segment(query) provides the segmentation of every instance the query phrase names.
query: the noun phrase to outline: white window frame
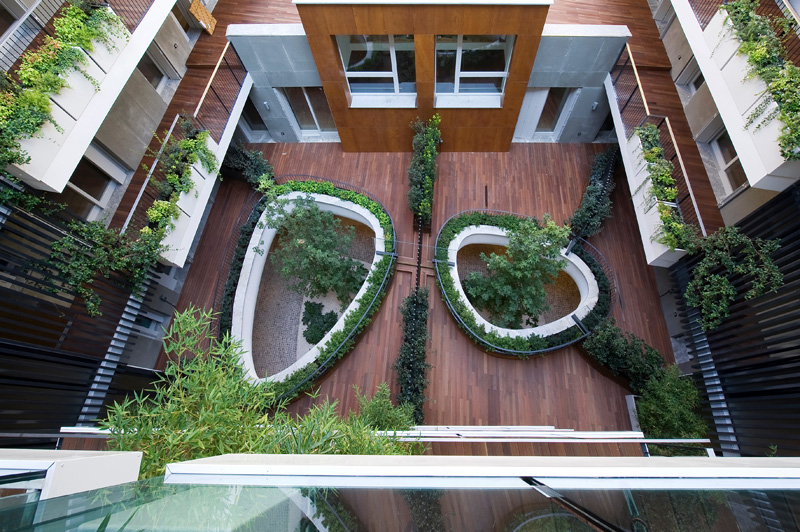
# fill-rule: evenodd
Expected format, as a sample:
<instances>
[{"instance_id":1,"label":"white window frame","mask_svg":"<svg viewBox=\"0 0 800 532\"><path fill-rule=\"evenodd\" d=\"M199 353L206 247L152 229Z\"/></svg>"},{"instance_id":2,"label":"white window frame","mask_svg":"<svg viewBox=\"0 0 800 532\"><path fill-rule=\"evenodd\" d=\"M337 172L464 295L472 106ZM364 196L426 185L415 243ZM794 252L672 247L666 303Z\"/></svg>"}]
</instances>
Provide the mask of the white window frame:
<instances>
[{"instance_id":1,"label":"white window frame","mask_svg":"<svg viewBox=\"0 0 800 532\"><path fill-rule=\"evenodd\" d=\"M735 189L726 171L735 163L741 161L731 140L731 144L736 154L731 160L726 162L718 142L723 135L728 134L730 141L730 136L724 127L714 138L710 143L719 167L719 171L722 182L728 196L734 193L749 186L749 180Z\"/></svg>"},{"instance_id":2,"label":"white window frame","mask_svg":"<svg viewBox=\"0 0 800 532\"><path fill-rule=\"evenodd\" d=\"M492 71L462 71L461 66L464 47L463 34L457 35L454 80L454 92L439 92L435 89L435 107L446 108L450 107L465 108L501 108L516 37L515 35L506 35L507 40L505 44L510 50L506 57L505 68L504 72ZM461 78L502 78L500 92L477 93L473 92L464 93L460 91ZM438 42L434 46L436 55L440 49L451 49L453 43L442 43L442 47ZM482 43L471 43L467 42L467 49L480 47ZM437 70L439 61L435 61L436 65ZM437 73L434 79L439 79ZM435 87L439 83L435 81Z\"/></svg>"},{"instance_id":3,"label":"white window frame","mask_svg":"<svg viewBox=\"0 0 800 532\"><path fill-rule=\"evenodd\" d=\"M396 53L398 48L402 50L409 50L415 53L414 42L395 44L395 35L387 35L391 65L391 71L369 71L347 72L347 62L342 53L342 45L340 38L349 40L352 35L337 35L336 40L337 46L344 70L351 96L350 108L416 108L416 92L400 92L400 86ZM393 93L385 93L353 92L349 81L354 78L392 78ZM366 51L371 43L353 44L348 42L349 50Z\"/></svg>"}]
</instances>

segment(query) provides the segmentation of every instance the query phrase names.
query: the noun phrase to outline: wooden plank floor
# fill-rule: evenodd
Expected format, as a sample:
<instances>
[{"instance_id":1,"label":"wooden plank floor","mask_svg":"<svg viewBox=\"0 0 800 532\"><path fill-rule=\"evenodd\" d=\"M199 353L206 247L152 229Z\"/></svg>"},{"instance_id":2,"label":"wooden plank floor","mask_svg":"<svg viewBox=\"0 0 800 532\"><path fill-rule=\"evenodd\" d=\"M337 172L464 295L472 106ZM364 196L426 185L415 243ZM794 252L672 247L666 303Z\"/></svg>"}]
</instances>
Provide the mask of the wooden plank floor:
<instances>
[{"instance_id":1,"label":"wooden plank floor","mask_svg":"<svg viewBox=\"0 0 800 532\"><path fill-rule=\"evenodd\" d=\"M549 425L580 430L624 430L630 428L624 402L626 389L587 362L576 348L567 348L546 356L525 361L501 359L482 352L457 328L435 289L431 266L427 263L423 282L432 289L430 361L433 366L425 411L427 424L500 424ZM487 207L537 216L550 213L556 221L564 221L579 203L592 155L604 147L596 145L513 145L509 153L446 153L441 156L433 223L434 231L450 216L462 210ZM279 174L306 173L344 181L364 188L379 197L392 213L400 241L413 241L412 219L406 205L408 153L343 153L339 144L275 144L259 146ZM646 266L627 188L624 184L614 194L615 216L592 242L603 252L617 273L619 300L612 313L622 328L646 339L671 361L672 355L652 270ZM355 408L353 385L372 392L380 381L394 382L392 367L400 342L398 305L413 287L413 271L405 245L402 259L381 310L352 353L320 384L320 396L338 400L343 412ZM590 4L576 0L560 0L549 10L548 23L627 24L634 35L631 42L637 62L650 73L644 88L652 93L652 105L659 113L680 112L680 104L668 78L669 65L645 0L606 0ZM235 228L241 221L249 191L233 182L223 181L177 308L218 305L218 288L227 274L225 258L237 236ZM165 116L162 130L178 110L194 108L223 46L225 27L232 22L299 22L295 8L287 1L220 1L214 13L219 23L214 37L203 35L189 58L189 70ZM431 448L439 454L638 454L637 446L584 446L580 444L456 444ZM691 137L684 119L673 119L687 166L695 174L700 155L684 144ZM143 176L139 171L113 223L123 221ZM305 397L291 407L301 413L312 401Z\"/></svg>"},{"instance_id":2,"label":"wooden plank floor","mask_svg":"<svg viewBox=\"0 0 800 532\"><path fill-rule=\"evenodd\" d=\"M624 398L627 390L588 363L575 347L525 361L503 359L484 353L456 327L454 320L438 296L431 262L425 262L423 283L432 289L429 362L433 365L425 410L427 424L492 425L552 425L579 430L630 430ZM579 203L593 155L605 146L588 144L514 144L510 153L444 153L440 158L440 178L437 183L433 225L436 229L450 216L465 209L480 208L490 207L539 217L548 212L559 222L565 220ZM405 198L407 187L405 172L410 156L402 153L344 153L339 144L271 144L259 145L278 175L293 173L319 175L361 187L376 195L391 211L400 241L411 241L414 233ZM621 281L614 315L621 327L646 339L671 359L670 344L660 307L652 270L645 263L630 201L623 185L614 194L614 217L593 241L606 256ZM414 279L411 254L404 251L382 307L352 353L319 384L320 396L338 400L343 413L356 408L352 385L371 392L380 382L394 383L393 365L400 344L399 305L412 288ZM242 208L237 208L232 198L246 199L239 183L223 181L178 306L209 305L215 273L224 274L218 263L236 237L231 234L232 220L243 221ZM431 448L438 454L540 454L617 455L638 454L638 446L569 444L440 444ZM299 414L313 402L304 397L291 406Z\"/></svg>"}]
</instances>

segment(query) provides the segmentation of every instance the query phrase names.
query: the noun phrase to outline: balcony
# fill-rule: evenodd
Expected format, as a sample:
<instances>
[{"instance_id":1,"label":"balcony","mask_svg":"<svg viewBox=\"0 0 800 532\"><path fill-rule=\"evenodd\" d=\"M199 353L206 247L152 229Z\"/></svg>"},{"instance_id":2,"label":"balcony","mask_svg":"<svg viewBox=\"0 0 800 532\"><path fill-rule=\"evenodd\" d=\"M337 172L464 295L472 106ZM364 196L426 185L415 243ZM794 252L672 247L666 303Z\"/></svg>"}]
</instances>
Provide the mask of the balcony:
<instances>
[{"instance_id":1,"label":"balcony","mask_svg":"<svg viewBox=\"0 0 800 532\"><path fill-rule=\"evenodd\" d=\"M760 78L748 76L749 67L746 56L737 53L740 42L717 1L701 0L673 0L662 2L654 16L658 20L667 20L673 9L714 101L726 103L717 105L719 114L731 139L751 187L774 191L782 191L794 182L800 174L800 161L787 159L781 155L778 139L784 124L778 119L763 119L777 112L777 103L763 99L768 88ZM784 44L787 60L800 65L800 40L794 12L781 0L763 0L756 10L758 14L780 19L787 18L795 23L786 32L776 31ZM755 109L767 105L758 118L752 119Z\"/></svg>"},{"instance_id":2,"label":"balcony","mask_svg":"<svg viewBox=\"0 0 800 532\"><path fill-rule=\"evenodd\" d=\"M81 50L87 59L86 71L97 84L92 83L81 73L73 71L67 77L67 85L57 93L50 95L53 123L46 123L37 137L22 140L20 144L30 157L30 162L11 167L12 173L34 188L54 192L61 192L146 50L150 45L175 4L175 0L156 0L150 1L122 0L111 2L110 9L122 19L127 35L112 38L115 49L109 50L102 44L96 42L93 51ZM8 30L0 43L0 61L13 79L23 53L40 48L46 37L53 35L53 22L65 4L51 0L40 0Z\"/></svg>"}]
</instances>

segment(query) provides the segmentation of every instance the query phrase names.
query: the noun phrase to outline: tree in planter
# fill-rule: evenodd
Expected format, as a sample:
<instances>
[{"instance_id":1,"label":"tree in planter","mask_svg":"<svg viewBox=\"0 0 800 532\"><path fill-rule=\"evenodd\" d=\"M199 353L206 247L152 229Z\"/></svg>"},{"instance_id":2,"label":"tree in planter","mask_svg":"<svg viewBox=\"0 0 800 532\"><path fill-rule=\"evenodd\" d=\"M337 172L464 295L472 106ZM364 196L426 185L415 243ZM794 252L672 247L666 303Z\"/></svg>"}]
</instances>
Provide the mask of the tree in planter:
<instances>
[{"instance_id":1,"label":"tree in planter","mask_svg":"<svg viewBox=\"0 0 800 532\"><path fill-rule=\"evenodd\" d=\"M412 454L422 450L419 445L400 442L396 437L374 437L373 430L404 430L412 426L408 409L397 409L391 404L388 387L384 384L371 399L357 393L361 413L342 418L336 412L336 403L326 402L311 408L307 414L299 418L276 406L271 383L254 384L248 381L239 360L242 346L227 335L217 342L211 330L212 312L190 309L176 314L164 341L164 348L170 360L151 393L138 395L111 406L106 419L99 426L110 430L109 450L143 451L140 478L163 474L166 463L230 453L309 454Z\"/></svg>"},{"instance_id":2,"label":"tree in planter","mask_svg":"<svg viewBox=\"0 0 800 532\"><path fill-rule=\"evenodd\" d=\"M465 288L471 302L478 308L489 312L491 322L497 326L509 328L521 328L525 317L526 326L536 326L540 313L547 310L545 284L552 284L566 262L560 258L560 250L567 245L570 228L559 226L546 215L541 226L535 220L523 220L515 231L509 233L509 243L505 256L492 253L489 257L482 253L480 258L487 264L488 276L473 271L466 279Z\"/></svg>"},{"instance_id":3,"label":"tree in planter","mask_svg":"<svg viewBox=\"0 0 800 532\"><path fill-rule=\"evenodd\" d=\"M289 288L310 298L319 297L333 291L344 308L359 289L366 275L366 268L358 261L349 256L350 245L354 237L354 229L342 227L341 221L328 212L321 211L314 201L309 198L294 200L295 207L285 216L268 217L274 225L277 221L282 245L270 254L271 259L285 279L291 280Z\"/></svg>"},{"instance_id":4,"label":"tree in planter","mask_svg":"<svg viewBox=\"0 0 800 532\"><path fill-rule=\"evenodd\" d=\"M688 304L699 309L701 314L700 323L703 330L716 329L729 314L729 305L735 300L737 293L730 279L734 275L748 276L752 278L751 287L745 294L745 300L757 297L769 292L776 292L783 285L783 277L770 256L781 246L778 240L751 239L742 233L735 227L723 227L705 239L702 246L703 258L694 269L692 278L686 290L685 297Z\"/></svg>"}]
</instances>

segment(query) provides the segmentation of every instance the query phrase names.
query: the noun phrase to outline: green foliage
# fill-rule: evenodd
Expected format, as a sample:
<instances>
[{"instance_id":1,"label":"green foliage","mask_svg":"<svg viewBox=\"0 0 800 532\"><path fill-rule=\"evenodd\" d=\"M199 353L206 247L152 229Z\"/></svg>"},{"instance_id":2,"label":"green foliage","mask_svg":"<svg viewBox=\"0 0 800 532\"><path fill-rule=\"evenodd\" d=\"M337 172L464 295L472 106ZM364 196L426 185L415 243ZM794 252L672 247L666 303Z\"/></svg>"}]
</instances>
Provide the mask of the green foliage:
<instances>
[{"instance_id":1,"label":"green foliage","mask_svg":"<svg viewBox=\"0 0 800 532\"><path fill-rule=\"evenodd\" d=\"M181 193L188 193L193 189L195 184L191 178L193 164L199 163L206 171L214 173L218 167L218 162L214 154L208 146L209 132L196 130L190 120L186 119L179 122L184 134L184 138L178 139L173 135L167 140L161 153L157 155L156 164L160 165L164 175L164 180L154 182L161 199L177 202Z\"/></svg>"},{"instance_id":2,"label":"green foliage","mask_svg":"<svg viewBox=\"0 0 800 532\"><path fill-rule=\"evenodd\" d=\"M260 150L247 151L241 143L241 141L231 145L227 152L223 161L223 166L242 173L248 183L255 188L258 188L263 179L272 179L274 175L272 166L264 159L263 154Z\"/></svg>"},{"instance_id":3,"label":"green foliage","mask_svg":"<svg viewBox=\"0 0 800 532\"><path fill-rule=\"evenodd\" d=\"M539 314L547 309L545 285L553 283L566 261L560 258L560 250L567 245L570 228L559 226L546 215L542 225L531 219L522 220L509 235L509 242L505 256L493 253L488 257L482 253L481 258L486 264L489 273L485 276L475 271L467 277L465 284L466 292L475 307L488 311L492 324L506 328L522 328L523 318L527 315L526 326L537 326Z\"/></svg>"},{"instance_id":4,"label":"green foliage","mask_svg":"<svg viewBox=\"0 0 800 532\"><path fill-rule=\"evenodd\" d=\"M301 494L311 500L315 510L314 517L320 519L326 531L331 532L358 532L364 530L356 514L343 504L336 489L324 488L301 488ZM311 524L313 530L317 530Z\"/></svg>"},{"instance_id":5,"label":"green foliage","mask_svg":"<svg viewBox=\"0 0 800 532\"><path fill-rule=\"evenodd\" d=\"M767 16L757 15L758 0L734 0L721 6L733 28L736 35L741 41L738 51L747 56L751 75L758 76L766 83L768 94L764 95L762 101L748 117L747 127L759 120L758 128L777 117L783 123L778 140L782 156L788 160L800 159L800 79L800 69L789 61L781 39L775 31L775 26L785 31L786 19L770 20ZM763 114L773 100L777 105L778 113Z\"/></svg>"},{"instance_id":6,"label":"green foliage","mask_svg":"<svg viewBox=\"0 0 800 532\"><path fill-rule=\"evenodd\" d=\"M180 214L180 210L175 201L155 200L152 206L148 208L146 213L149 222L155 225L158 229L168 231L174 228L173 220L177 219Z\"/></svg>"},{"instance_id":7,"label":"green foliage","mask_svg":"<svg viewBox=\"0 0 800 532\"><path fill-rule=\"evenodd\" d=\"M634 129L642 143L644 160L646 161L649 175L650 189L651 196L659 202L657 206L661 223L656 241L667 246L672 250L679 249L685 249L691 253L695 251L699 243L699 237L696 227L684 222L680 214L671 204L677 199L677 185L673 177L674 165L665 159L663 149L660 144L659 132L655 125L649 123Z\"/></svg>"},{"instance_id":8,"label":"green foliage","mask_svg":"<svg viewBox=\"0 0 800 532\"><path fill-rule=\"evenodd\" d=\"M162 250L161 241L163 237L163 230L157 231L148 230L141 233L139 239L135 240L116 229L107 229L101 222L80 222L74 221L69 224L69 233L52 244L52 251L45 265L51 272L57 272L62 282L61 289L71 288L77 294L84 299L86 308L90 315L97 316L102 314L100 310L101 298L92 288L94 280L97 276L107 277L113 272L126 272L131 290L138 291L146 281L148 268L157 261Z\"/></svg>"},{"instance_id":9,"label":"green foliage","mask_svg":"<svg viewBox=\"0 0 800 532\"><path fill-rule=\"evenodd\" d=\"M588 238L599 233L602 227L602 223L611 216L612 203L610 197L614 187L613 172L618 148L611 148L606 151L597 155L594 161L589 178L589 184L584 193L581 204L567 223L575 235L584 238Z\"/></svg>"},{"instance_id":10,"label":"green foliage","mask_svg":"<svg viewBox=\"0 0 800 532\"><path fill-rule=\"evenodd\" d=\"M140 477L145 478L160 474L167 463L229 453L312 454L408 454L422 450L418 445L400 442L392 436L376 437L371 431L377 430L368 414L351 414L342 419L336 412L336 403L325 402L312 407L305 416L297 418L275 403L275 394L271 383L253 384L247 380L239 361L241 346L227 335L217 342L211 331L212 313L191 308L176 314L164 341L164 348L170 361L152 389L113 405L108 409L108 418L99 422L102 427L110 430L109 450L143 451ZM387 390L372 400L359 396L359 402L367 411L386 410ZM400 415L394 418L387 415L381 419L392 419L400 425L389 429L407 429L411 418Z\"/></svg>"},{"instance_id":11,"label":"green foliage","mask_svg":"<svg viewBox=\"0 0 800 532\"><path fill-rule=\"evenodd\" d=\"M427 328L429 292L427 288L416 287L404 300L400 308L403 321L403 338L398 357L394 365L400 390L397 398L399 403L410 405L413 409L414 423L421 426L424 422L423 404L426 400L425 392L428 382L426 375L427 371L431 366L426 362L426 347L429 336Z\"/></svg>"},{"instance_id":12,"label":"green foliage","mask_svg":"<svg viewBox=\"0 0 800 532\"><path fill-rule=\"evenodd\" d=\"M451 218L441 230L436 246L436 260L441 261L437 271L437 275L443 300L448 302L459 326L483 348L488 351L524 358L530 354L543 352L572 343L580 339L585 334L576 326L556 334L543 338L533 334L527 338L503 336L493 331L487 332L484 326L477 323L473 314L457 290L449 269L440 264L448 260L448 247L453 238L467 227L483 225L497 226L510 232L517 228L522 219L512 215L497 215L481 212L470 212ZM571 251L577 255L589 266L597 282L600 291L597 304L583 321L584 326L591 330L604 319L609 311L611 301L610 282L602 268L592 256L576 244Z\"/></svg>"},{"instance_id":13,"label":"green foliage","mask_svg":"<svg viewBox=\"0 0 800 532\"><path fill-rule=\"evenodd\" d=\"M370 398L360 392L359 388L354 386L359 409L357 417L376 430L409 430L414 424L412 405L402 404L396 408L391 401L391 394L388 384L384 382L378 386L374 395Z\"/></svg>"},{"instance_id":14,"label":"green foliage","mask_svg":"<svg viewBox=\"0 0 800 532\"><path fill-rule=\"evenodd\" d=\"M442 490L426 489L415 489L413 490L403 490L401 493L408 507L415 530L419 532L442 532L446 529L442 512L441 499L444 494Z\"/></svg>"},{"instance_id":15,"label":"green foliage","mask_svg":"<svg viewBox=\"0 0 800 532\"><path fill-rule=\"evenodd\" d=\"M95 9L83 8L77 4L66 6L54 20L55 36L45 38L38 47L29 49L22 57L17 73L20 83L19 87L4 74L0 82L0 169L9 164L25 164L30 159L18 141L36 136L46 122L51 122L60 130L52 119L49 95L57 93L66 86L65 77L76 69L99 90L99 84L82 68L89 60L78 47L91 51L95 40L109 46L112 35L125 35L125 29L120 19L110 10L103 8Z\"/></svg>"},{"instance_id":16,"label":"green foliage","mask_svg":"<svg viewBox=\"0 0 800 532\"><path fill-rule=\"evenodd\" d=\"M437 178L437 167L436 162L438 145L441 140L441 133L439 129L441 118L438 114L434 114L428 121L424 122L418 118L410 124L415 133L412 144L413 152L411 164L408 170L409 184L408 203L412 212L421 219L424 225L430 225L432 214L432 208L434 188L434 183Z\"/></svg>"},{"instance_id":17,"label":"green foliage","mask_svg":"<svg viewBox=\"0 0 800 532\"><path fill-rule=\"evenodd\" d=\"M583 343L584 349L589 356L608 369L615 375L623 378L628 381L632 390L636 393L641 393L647 382L653 376L658 374L662 369L664 362L660 354L643 340L631 334L627 335L616 326L613 319L608 319L599 325Z\"/></svg>"},{"instance_id":18,"label":"green foliage","mask_svg":"<svg viewBox=\"0 0 800 532\"><path fill-rule=\"evenodd\" d=\"M305 302L302 318L302 323L308 328L302 333L308 343L315 345L322 340L325 335L335 324L338 318L335 312L331 311L327 313L322 313L323 305L319 303Z\"/></svg>"},{"instance_id":19,"label":"green foliage","mask_svg":"<svg viewBox=\"0 0 800 532\"><path fill-rule=\"evenodd\" d=\"M661 439L678 438L696 439L706 437L707 427L699 413L700 409L699 394L691 378L681 376L676 364L656 373L648 380L640 391L641 396L636 403L639 422L643 432L649 437Z\"/></svg>"},{"instance_id":20,"label":"green foliage","mask_svg":"<svg viewBox=\"0 0 800 532\"><path fill-rule=\"evenodd\" d=\"M776 240L751 239L742 233L735 227L724 227L705 239L702 246L703 258L693 270L693 277L686 290L685 297L688 304L699 309L701 326L704 330L715 329L729 314L729 306L736 298L737 292L731 281L732 276L743 276L750 280L751 287L744 295L745 299L755 298L769 292L774 292L783 285L783 277L770 256L780 248L780 242Z\"/></svg>"},{"instance_id":21,"label":"green foliage","mask_svg":"<svg viewBox=\"0 0 800 532\"><path fill-rule=\"evenodd\" d=\"M271 253L271 259L285 279L290 281L289 288L309 298L324 296L330 291L335 293L343 308L350 302L352 295L359 290L366 274L366 268L358 261L348 256L355 229L343 227L340 220L329 212L321 211L313 200L307 198L294 201L295 206L290 213L280 220L278 230L282 245Z\"/></svg>"}]
</instances>

